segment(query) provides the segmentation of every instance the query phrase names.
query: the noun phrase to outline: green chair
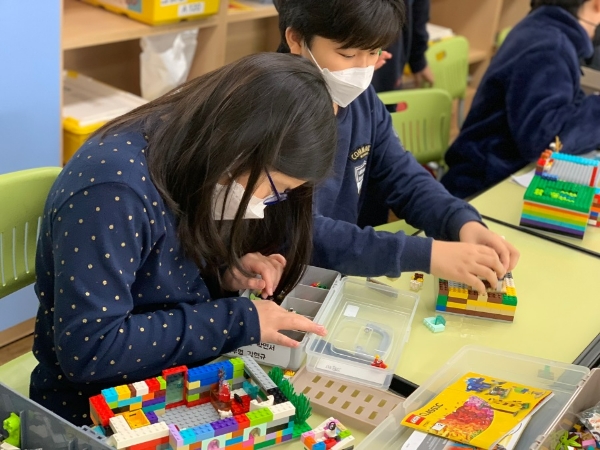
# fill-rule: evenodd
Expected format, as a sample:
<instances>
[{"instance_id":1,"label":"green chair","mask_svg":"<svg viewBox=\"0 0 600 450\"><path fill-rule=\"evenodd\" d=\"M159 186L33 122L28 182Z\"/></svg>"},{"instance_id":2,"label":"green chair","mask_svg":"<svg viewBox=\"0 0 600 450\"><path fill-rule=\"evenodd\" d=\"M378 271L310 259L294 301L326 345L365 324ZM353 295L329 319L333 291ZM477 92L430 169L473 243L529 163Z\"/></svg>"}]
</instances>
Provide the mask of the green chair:
<instances>
[{"instance_id":1,"label":"green chair","mask_svg":"<svg viewBox=\"0 0 600 450\"><path fill-rule=\"evenodd\" d=\"M407 151L411 152L419 163L424 164L431 162L441 163L449 145L450 133L450 123L452 112L452 100L447 92L443 90L433 88L431 89L422 89L402 90L380 93L379 97L385 105L398 105L397 111L391 114L393 126Z\"/></svg>"},{"instance_id":2,"label":"green chair","mask_svg":"<svg viewBox=\"0 0 600 450\"><path fill-rule=\"evenodd\" d=\"M506 27L499 32L497 36L496 43L496 50L500 48L504 42L507 36L512 29L512 27Z\"/></svg>"},{"instance_id":3,"label":"green chair","mask_svg":"<svg viewBox=\"0 0 600 450\"><path fill-rule=\"evenodd\" d=\"M450 38L441 40L432 44L428 49L426 53L426 58L429 66L434 76L434 82L433 87L447 91L453 100L458 99L458 109L457 118L459 130L464 120L464 105L466 97L469 72L469 43L467 39L461 36L455 36Z\"/></svg>"},{"instance_id":4,"label":"green chair","mask_svg":"<svg viewBox=\"0 0 600 450\"><path fill-rule=\"evenodd\" d=\"M37 241L45 202L50 189L62 168L48 167L26 170L0 175L0 300L12 293L35 282L35 258ZM0 381L23 395L28 396L29 386L29 375L37 363L32 353L30 352L0 366Z\"/></svg>"}]
</instances>

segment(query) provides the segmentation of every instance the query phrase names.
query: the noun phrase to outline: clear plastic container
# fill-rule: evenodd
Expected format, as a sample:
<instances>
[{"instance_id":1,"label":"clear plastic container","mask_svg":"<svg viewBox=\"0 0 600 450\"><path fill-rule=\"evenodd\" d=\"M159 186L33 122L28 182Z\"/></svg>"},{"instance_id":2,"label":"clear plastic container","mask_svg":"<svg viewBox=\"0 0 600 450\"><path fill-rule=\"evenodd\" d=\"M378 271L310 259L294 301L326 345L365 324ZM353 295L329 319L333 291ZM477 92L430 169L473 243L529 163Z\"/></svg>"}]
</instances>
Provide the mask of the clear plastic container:
<instances>
[{"instance_id":1,"label":"clear plastic container","mask_svg":"<svg viewBox=\"0 0 600 450\"><path fill-rule=\"evenodd\" d=\"M306 366L309 371L384 390L389 387L402 353L403 348L408 339L419 296L414 293L399 291L389 287L365 281L352 279L344 279L334 287L331 294L325 301L315 321L325 326L328 330L327 337L310 336L306 347L307 359Z\"/></svg>"},{"instance_id":2,"label":"clear plastic container","mask_svg":"<svg viewBox=\"0 0 600 450\"><path fill-rule=\"evenodd\" d=\"M554 395L532 418L516 446L516 450L527 450L548 427L571 400L583 379L587 377L590 372L587 367L579 366L477 346L465 346L439 370L402 403L391 412L389 417L385 420L355 448L357 449L399 450L413 430L400 425L401 420L409 413L423 406L446 387L457 380L466 373L471 371L544 389L552 390Z\"/></svg>"}]
</instances>

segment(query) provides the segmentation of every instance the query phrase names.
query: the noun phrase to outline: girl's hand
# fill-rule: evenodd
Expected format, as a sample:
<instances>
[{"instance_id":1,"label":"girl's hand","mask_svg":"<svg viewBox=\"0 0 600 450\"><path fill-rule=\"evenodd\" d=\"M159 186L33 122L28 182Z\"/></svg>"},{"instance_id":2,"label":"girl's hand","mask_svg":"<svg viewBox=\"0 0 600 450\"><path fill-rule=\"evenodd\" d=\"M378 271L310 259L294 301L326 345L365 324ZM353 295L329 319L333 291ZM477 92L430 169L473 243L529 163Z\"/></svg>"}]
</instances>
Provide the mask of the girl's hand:
<instances>
[{"instance_id":1,"label":"girl's hand","mask_svg":"<svg viewBox=\"0 0 600 450\"><path fill-rule=\"evenodd\" d=\"M486 292L485 286L479 277L487 279L492 287L496 286L499 278L504 277L506 270L495 250L488 246L468 243L438 241L434 240L432 245L431 266L431 274L449 280L465 283L471 286L479 292Z\"/></svg>"},{"instance_id":2,"label":"girl's hand","mask_svg":"<svg viewBox=\"0 0 600 450\"><path fill-rule=\"evenodd\" d=\"M259 253L250 253L245 255L241 259L242 267L248 272L255 275L251 277L247 277L238 270L234 268L228 268L223 277L223 288L230 291L237 291L249 289L261 291L264 298L272 296L280 280L286 264L285 258L281 254L276 254L265 256ZM260 279L255 276L260 274Z\"/></svg>"},{"instance_id":3,"label":"girl's hand","mask_svg":"<svg viewBox=\"0 0 600 450\"><path fill-rule=\"evenodd\" d=\"M322 325L317 325L309 319L301 315L287 311L272 301L266 300L258 300L254 302L259 318L261 334L261 342L271 343L293 348L298 347L300 343L279 332L281 330L295 330L324 336L328 333Z\"/></svg>"},{"instance_id":4,"label":"girl's hand","mask_svg":"<svg viewBox=\"0 0 600 450\"><path fill-rule=\"evenodd\" d=\"M479 222L467 222L461 229L459 233L460 241L462 242L483 245L490 247L497 253L504 267L505 271L512 271L519 261L520 253L516 248L500 236L488 229Z\"/></svg>"}]
</instances>

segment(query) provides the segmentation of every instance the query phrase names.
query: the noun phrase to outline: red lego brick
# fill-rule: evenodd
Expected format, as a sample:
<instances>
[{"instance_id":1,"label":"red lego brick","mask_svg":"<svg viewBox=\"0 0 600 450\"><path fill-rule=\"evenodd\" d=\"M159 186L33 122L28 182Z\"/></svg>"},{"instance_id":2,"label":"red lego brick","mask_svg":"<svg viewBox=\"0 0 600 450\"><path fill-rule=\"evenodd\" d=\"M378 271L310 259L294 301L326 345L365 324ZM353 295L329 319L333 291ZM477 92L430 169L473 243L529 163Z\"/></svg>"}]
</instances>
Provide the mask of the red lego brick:
<instances>
[{"instance_id":1,"label":"red lego brick","mask_svg":"<svg viewBox=\"0 0 600 450\"><path fill-rule=\"evenodd\" d=\"M133 445L128 447L129 450L156 450L156 447L162 444L162 439L156 439L135 445Z\"/></svg>"},{"instance_id":2,"label":"red lego brick","mask_svg":"<svg viewBox=\"0 0 600 450\"><path fill-rule=\"evenodd\" d=\"M113 412L108 405L102 394L94 396L89 399L90 404L91 416L96 418L98 422L94 421L95 425L100 425L104 427L108 427L110 418L115 417Z\"/></svg>"},{"instance_id":3,"label":"red lego brick","mask_svg":"<svg viewBox=\"0 0 600 450\"><path fill-rule=\"evenodd\" d=\"M247 414L242 414L238 415L234 415L233 418L237 421L239 425L239 429L243 429L249 427L250 425L250 421L246 415Z\"/></svg>"},{"instance_id":4,"label":"red lego brick","mask_svg":"<svg viewBox=\"0 0 600 450\"><path fill-rule=\"evenodd\" d=\"M188 370L186 366L177 366L177 367L166 369L162 371L162 375L165 380L168 376L177 374L181 373L185 376L187 374L187 370Z\"/></svg>"},{"instance_id":5,"label":"red lego brick","mask_svg":"<svg viewBox=\"0 0 600 450\"><path fill-rule=\"evenodd\" d=\"M152 393L160 390L160 384L156 378L146 379L145 381L148 386L149 390L149 393Z\"/></svg>"}]
</instances>

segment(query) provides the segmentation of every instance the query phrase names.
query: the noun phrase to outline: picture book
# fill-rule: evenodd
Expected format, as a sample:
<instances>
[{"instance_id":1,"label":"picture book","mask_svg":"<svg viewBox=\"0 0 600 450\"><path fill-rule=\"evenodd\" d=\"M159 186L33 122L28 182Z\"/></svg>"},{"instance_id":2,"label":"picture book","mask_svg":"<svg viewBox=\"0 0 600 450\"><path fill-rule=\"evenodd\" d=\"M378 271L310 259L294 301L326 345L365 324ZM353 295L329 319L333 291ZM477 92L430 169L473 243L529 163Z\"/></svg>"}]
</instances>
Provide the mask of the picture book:
<instances>
[{"instance_id":1,"label":"picture book","mask_svg":"<svg viewBox=\"0 0 600 450\"><path fill-rule=\"evenodd\" d=\"M402 425L427 433L436 435L456 442L483 449L492 449L521 422L552 396L551 391L506 381L475 373L468 373L449 386L423 407L407 415L402 421Z\"/></svg>"},{"instance_id":2,"label":"picture book","mask_svg":"<svg viewBox=\"0 0 600 450\"><path fill-rule=\"evenodd\" d=\"M445 438L414 430L400 450L475 450L476 447L451 441ZM513 450L526 427L531 417L527 417L510 432L495 446L493 450Z\"/></svg>"}]
</instances>

